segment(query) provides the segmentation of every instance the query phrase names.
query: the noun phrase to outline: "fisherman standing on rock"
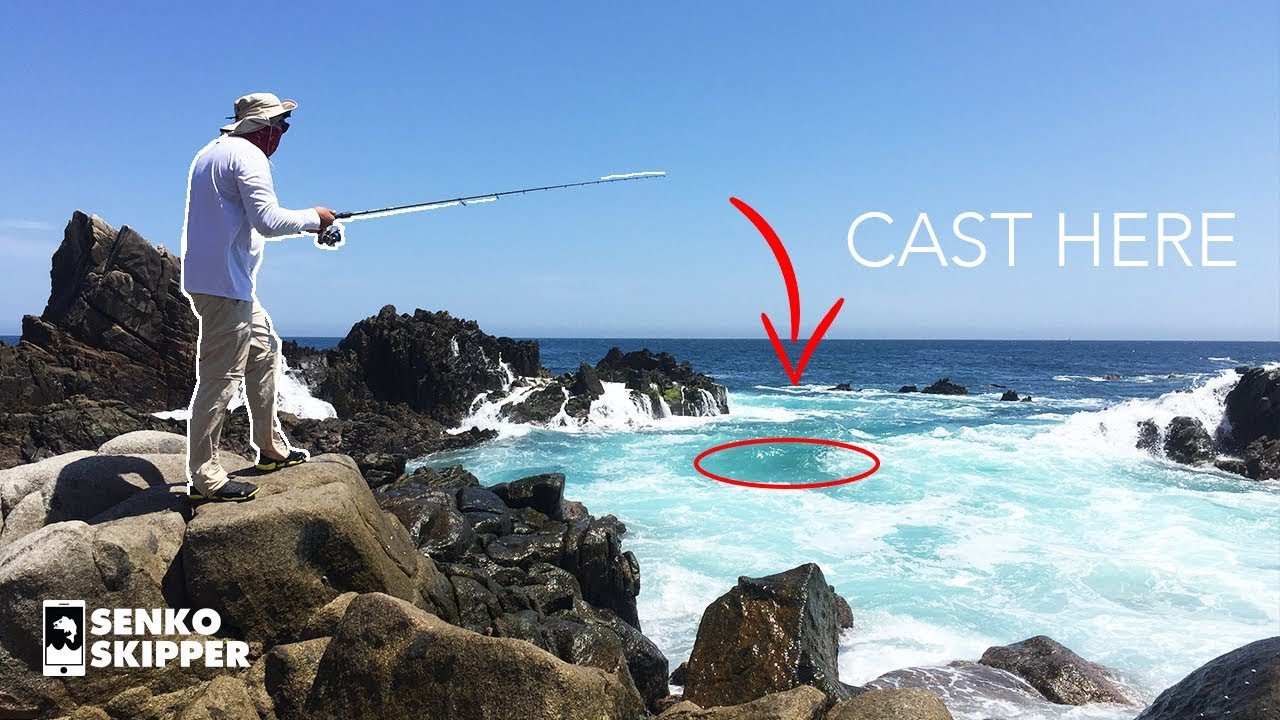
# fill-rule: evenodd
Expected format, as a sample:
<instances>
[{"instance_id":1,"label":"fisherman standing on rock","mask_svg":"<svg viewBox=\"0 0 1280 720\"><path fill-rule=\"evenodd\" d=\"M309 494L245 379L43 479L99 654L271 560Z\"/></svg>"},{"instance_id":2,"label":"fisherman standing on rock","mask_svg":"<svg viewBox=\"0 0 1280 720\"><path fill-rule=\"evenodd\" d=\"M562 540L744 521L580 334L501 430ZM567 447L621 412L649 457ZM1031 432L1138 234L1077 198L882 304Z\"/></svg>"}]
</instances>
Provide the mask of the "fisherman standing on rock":
<instances>
[{"instance_id":1,"label":"fisherman standing on rock","mask_svg":"<svg viewBox=\"0 0 1280 720\"><path fill-rule=\"evenodd\" d=\"M259 489L253 483L231 479L218 460L218 447L228 407L242 380L245 384L252 444L258 453L256 469L267 472L305 462L310 454L290 446L276 416L276 379L281 344L268 316L256 299L255 284L266 238L322 231L334 222L334 211L323 207L301 210L282 209L276 199L268 160L289 128L288 118L298 104L269 93L253 93L236 100L234 122L221 128L222 135L204 147L196 156L191 167L182 244L182 287L199 319L196 378L188 423L188 494L193 498L218 501L250 500Z\"/></svg>"}]
</instances>

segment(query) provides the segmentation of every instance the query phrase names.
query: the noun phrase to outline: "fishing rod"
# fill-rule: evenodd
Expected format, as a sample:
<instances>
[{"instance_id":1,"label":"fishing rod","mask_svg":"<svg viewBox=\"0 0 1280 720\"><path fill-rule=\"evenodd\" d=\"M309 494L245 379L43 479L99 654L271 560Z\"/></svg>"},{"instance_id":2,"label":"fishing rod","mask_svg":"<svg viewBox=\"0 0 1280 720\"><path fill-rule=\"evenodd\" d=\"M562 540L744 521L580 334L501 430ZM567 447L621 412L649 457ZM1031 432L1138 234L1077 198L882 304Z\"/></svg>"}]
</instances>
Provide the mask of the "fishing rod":
<instances>
[{"instance_id":1,"label":"fishing rod","mask_svg":"<svg viewBox=\"0 0 1280 720\"><path fill-rule=\"evenodd\" d=\"M476 203L494 201L501 197L528 193L586 186L665 177L665 172L646 171L605 176L596 180L535 187L418 203L366 210L335 213L335 219L342 220L371 219L410 212ZM335 249L345 243L345 228L339 223L335 222L316 238L317 246L326 249Z\"/></svg>"}]
</instances>

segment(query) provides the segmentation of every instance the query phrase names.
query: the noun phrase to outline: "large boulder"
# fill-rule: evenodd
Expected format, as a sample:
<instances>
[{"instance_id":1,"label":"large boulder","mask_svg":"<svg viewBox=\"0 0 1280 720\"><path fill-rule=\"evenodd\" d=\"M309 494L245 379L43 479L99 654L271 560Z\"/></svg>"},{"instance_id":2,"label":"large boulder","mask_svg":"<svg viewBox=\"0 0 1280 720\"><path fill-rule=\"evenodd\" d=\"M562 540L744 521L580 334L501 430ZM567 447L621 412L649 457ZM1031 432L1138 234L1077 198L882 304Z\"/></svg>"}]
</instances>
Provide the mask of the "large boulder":
<instances>
[{"instance_id":1,"label":"large boulder","mask_svg":"<svg viewBox=\"0 0 1280 720\"><path fill-rule=\"evenodd\" d=\"M252 503L208 503L198 507L188 526L182 556L187 588L194 606L217 609L228 632L252 640L275 643L298 639L314 612L344 592L382 592L413 602L449 617L452 597L432 561L417 551L404 527L381 511L353 461L345 455L319 455L303 465L252 478L262 488Z\"/></svg>"},{"instance_id":2,"label":"large boulder","mask_svg":"<svg viewBox=\"0 0 1280 720\"><path fill-rule=\"evenodd\" d=\"M839 682L837 661L839 620L836 596L817 565L809 563L779 574L758 578L741 577L735 587L708 606L703 615L691 655L684 698L701 706L736 705L801 685L813 685L834 698L843 699L850 695L848 688Z\"/></svg>"},{"instance_id":3,"label":"large boulder","mask_svg":"<svg viewBox=\"0 0 1280 720\"><path fill-rule=\"evenodd\" d=\"M1280 636L1257 641L1213 659L1159 695L1136 720L1182 720L1190 718L1229 718L1233 720L1274 720L1280 717Z\"/></svg>"},{"instance_id":4,"label":"large boulder","mask_svg":"<svg viewBox=\"0 0 1280 720\"><path fill-rule=\"evenodd\" d=\"M1280 368L1267 369L1253 368L1246 371L1225 399L1224 423L1227 427L1227 437L1232 448L1239 452L1261 437L1280 441Z\"/></svg>"},{"instance_id":5,"label":"large boulder","mask_svg":"<svg viewBox=\"0 0 1280 720\"><path fill-rule=\"evenodd\" d=\"M916 688L872 690L837 704L829 712L826 720L952 720L952 715L938 696L930 692Z\"/></svg>"},{"instance_id":6,"label":"large boulder","mask_svg":"<svg viewBox=\"0 0 1280 720\"><path fill-rule=\"evenodd\" d=\"M790 690L773 693L747 703L736 705L704 708L690 701L678 702L658 716L662 720L821 720L828 700L822 692L810 686L801 685Z\"/></svg>"},{"instance_id":7,"label":"large boulder","mask_svg":"<svg viewBox=\"0 0 1280 720\"><path fill-rule=\"evenodd\" d=\"M69 520L89 520L139 492L153 487L166 493L171 486L179 484L185 488L185 455L104 455L86 452L77 452L58 456L36 463L0 471L0 503L3 507L5 520L0 536L0 548L26 534L51 523Z\"/></svg>"},{"instance_id":8,"label":"large boulder","mask_svg":"<svg viewBox=\"0 0 1280 720\"><path fill-rule=\"evenodd\" d=\"M1067 705L1081 705L1089 703L1133 704L1131 700L1103 667L1088 661L1049 637L1041 635L1009 645L989 648L979 660L981 664L1008 671L1023 678L1049 700L1055 703Z\"/></svg>"},{"instance_id":9,"label":"large boulder","mask_svg":"<svg viewBox=\"0 0 1280 720\"><path fill-rule=\"evenodd\" d=\"M1171 420L1165 431L1163 446L1166 456L1178 463L1192 465L1207 463L1213 461L1213 442L1200 419L1187 416L1177 416Z\"/></svg>"},{"instance_id":10,"label":"large boulder","mask_svg":"<svg viewBox=\"0 0 1280 720\"><path fill-rule=\"evenodd\" d=\"M126 688L145 683L160 691L173 690L199 681L197 669L181 669L174 664L162 669L113 670L96 669L84 677L63 679L42 676L41 613L44 599L83 599L88 609L103 607L134 608L188 607L178 559L184 532L184 516L172 508L141 512L90 524L77 519L49 524L16 540L0 551L0 661L0 698L6 698L8 707L47 712L87 703L102 704Z\"/></svg>"},{"instance_id":11,"label":"large boulder","mask_svg":"<svg viewBox=\"0 0 1280 720\"><path fill-rule=\"evenodd\" d=\"M641 718L644 714L643 705L629 678L600 669L569 664L528 643L512 639L486 637L451 625L411 604L380 593L361 595L353 600L320 661L307 703L308 715L322 717L378 717L390 720L428 717L495 720L585 720Z\"/></svg>"}]
</instances>

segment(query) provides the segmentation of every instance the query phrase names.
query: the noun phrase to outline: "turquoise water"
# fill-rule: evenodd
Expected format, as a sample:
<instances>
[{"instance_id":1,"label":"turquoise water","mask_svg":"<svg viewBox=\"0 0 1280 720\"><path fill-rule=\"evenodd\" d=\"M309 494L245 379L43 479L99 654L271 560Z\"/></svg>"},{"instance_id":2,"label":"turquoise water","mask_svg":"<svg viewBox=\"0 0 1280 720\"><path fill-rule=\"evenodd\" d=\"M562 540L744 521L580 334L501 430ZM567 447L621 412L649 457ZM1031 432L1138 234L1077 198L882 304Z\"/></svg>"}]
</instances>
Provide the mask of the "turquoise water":
<instances>
[{"instance_id":1,"label":"turquoise water","mask_svg":"<svg viewBox=\"0 0 1280 720\"><path fill-rule=\"evenodd\" d=\"M467 451L428 458L429 465L463 464L487 484L554 469L567 475L566 496L583 501L595 514L614 513L630 528L623 545L636 553L643 571L639 608L643 629L676 664L688 658L702 610L741 576L770 574L813 560L854 608L857 626L844 636L840 662L842 680L858 684L897 668L978 658L987 647L1047 633L1091 660L1117 668L1147 700L1215 655L1280 631L1280 485L1256 483L1209 470L1193 470L1144 456L1133 448L1137 420L1192 414L1214 428L1221 418L1221 397L1234 383L1233 364L1280 360L1280 347L1273 344L1123 343L831 343L832 355L805 375L812 385L788 388L775 360L753 341L656 341L618 341L627 349L643 345L671 350L730 387L731 415L557 430L502 426L503 438ZM826 438L865 446L884 461L879 473L856 483L822 490L788 491L741 488L710 481L692 470L692 458L710 446L739 439L781 435ZM762 482L811 482L853 475L869 468L870 459L843 449L795 445L745 447L707 459L711 472ZM612 341L543 341L544 364L560 371L600 356ZM977 395L948 397L896 394L901 383L927 384L945 373ZM987 383L1007 384L1037 397L1030 403L1001 402ZM1132 717L1134 710L1062 710L1060 717ZM842 380L864 389L854 394L824 390Z\"/></svg>"}]
</instances>

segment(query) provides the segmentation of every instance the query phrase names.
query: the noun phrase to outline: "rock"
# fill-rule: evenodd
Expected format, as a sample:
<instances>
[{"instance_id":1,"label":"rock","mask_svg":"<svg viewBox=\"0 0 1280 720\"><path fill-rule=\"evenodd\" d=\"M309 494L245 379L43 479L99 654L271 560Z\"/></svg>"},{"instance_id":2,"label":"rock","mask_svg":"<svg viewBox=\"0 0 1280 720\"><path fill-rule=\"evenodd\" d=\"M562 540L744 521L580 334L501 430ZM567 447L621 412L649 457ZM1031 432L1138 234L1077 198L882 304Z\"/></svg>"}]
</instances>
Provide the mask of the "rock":
<instances>
[{"instance_id":1,"label":"rock","mask_svg":"<svg viewBox=\"0 0 1280 720\"><path fill-rule=\"evenodd\" d=\"M1199 419L1183 416L1177 416L1171 420L1165 431L1165 437L1163 445L1166 456L1178 463L1190 465L1207 463L1213 461L1212 440Z\"/></svg>"},{"instance_id":2,"label":"rock","mask_svg":"<svg viewBox=\"0 0 1280 720\"><path fill-rule=\"evenodd\" d=\"M1160 453L1162 449L1161 431L1158 425L1151 418L1138 422L1139 437L1136 443L1136 448L1144 450L1151 454L1156 455Z\"/></svg>"},{"instance_id":3,"label":"rock","mask_svg":"<svg viewBox=\"0 0 1280 720\"><path fill-rule=\"evenodd\" d=\"M647 707L655 713L659 701L668 694L669 663L662 651L636 628L625 622L611 611L577 607L577 614L587 619L588 623L605 628L618 638L630 675Z\"/></svg>"},{"instance_id":4,"label":"rock","mask_svg":"<svg viewBox=\"0 0 1280 720\"><path fill-rule=\"evenodd\" d=\"M185 435L160 431L140 430L119 435L104 443L98 449L99 454L114 455L133 455L174 454L185 455L187 451L187 441Z\"/></svg>"},{"instance_id":5,"label":"rock","mask_svg":"<svg viewBox=\"0 0 1280 720\"><path fill-rule=\"evenodd\" d=\"M1028 395L1022 397L1020 401L1023 402L1032 402L1033 400L1032 396Z\"/></svg>"},{"instance_id":6,"label":"rock","mask_svg":"<svg viewBox=\"0 0 1280 720\"><path fill-rule=\"evenodd\" d=\"M41 624L31 619L41 617L42 601L51 598L83 599L88 608L105 607L142 608L190 607L182 583L178 555L183 538L184 518L177 512L162 511L90 525L78 520L52 523L18 539L0 551L0 632L0 698L11 697L10 706L40 708L51 715L81 704L104 704L122 691L142 683L169 690L199 682L200 669L186 669L173 665L150 669L98 669L81 678L42 677L38 672L42 662Z\"/></svg>"},{"instance_id":7,"label":"rock","mask_svg":"<svg viewBox=\"0 0 1280 720\"><path fill-rule=\"evenodd\" d=\"M817 565L806 564L785 572L761 578L739 577L738 585L709 605L703 615L691 656L684 698L701 706L736 705L801 685L812 685L838 700L849 697L849 690L839 682L837 660L839 621L836 596Z\"/></svg>"},{"instance_id":8,"label":"rock","mask_svg":"<svg viewBox=\"0 0 1280 720\"><path fill-rule=\"evenodd\" d=\"M565 477L562 473L549 473L524 478L511 482L493 486L489 489L499 497L506 506L514 509L523 508L531 508L554 520L560 520L563 516L562 506Z\"/></svg>"},{"instance_id":9,"label":"rock","mask_svg":"<svg viewBox=\"0 0 1280 720\"><path fill-rule=\"evenodd\" d=\"M565 407L569 397L565 388L560 383L553 383L547 386L534 391L519 403L514 403L503 407L503 414L513 422L546 424L558 416Z\"/></svg>"},{"instance_id":10,"label":"rock","mask_svg":"<svg viewBox=\"0 0 1280 720\"><path fill-rule=\"evenodd\" d=\"M842 630L852 629L855 626L853 612L847 600L842 596L837 593L835 587L831 586L831 591L835 596L838 626Z\"/></svg>"},{"instance_id":11,"label":"rock","mask_svg":"<svg viewBox=\"0 0 1280 720\"><path fill-rule=\"evenodd\" d=\"M66 400L52 403L35 409L9 412L0 407L0 468L5 468L79 450L92 450L120 435L139 430L162 430L175 427L177 423L153 417L118 400L94 400L78 394Z\"/></svg>"},{"instance_id":12,"label":"rock","mask_svg":"<svg viewBox=\"0 0 1280 720\"><path fill-rule=\"evenodd\" d=\"M913 385L904 385L897 391L900 393L913 393L918 392L917 386Z\"/></svg>"},{"instance_id":13,"label":"rock","mask_svg":"<svg viewBox=\"0 0 1280 720\"><path fill-rule=\"evenodd\" d=\"M1246 365L1239 365L1234 368L1234 371L1239 375L1243 375L1247 373L1251 368Z\"/></svg>"},{"instance_id":14,"label":"rock","mask_svg":"<svg viewBox=\"0 0 1280 720\"><path fill-rule=\"evenodd\" d=\"M52 258L50 297L41 316L24 316L22 338L17 347L0 353L0 411L29 410L84 394L90 400L116 400L149 413L187 405L194 383L194 352L198 329L196 319L180 287L180 259L164 250L153 246L127 226L118 231L99 218L76 211L65 228L63 240Z\"/></svg>"},{"instance_id":15,"label":"rock","mask_svg":"<svg viewBox=\"0 0 1280 720\"><path fill-rule=\"evenodd\" d=\"M821 720L828 700L822 692L812 687L802 685L790 690L772 693L747 703L724 707L713 707L705 709L690 701L681 702L669 708L659 716L663 720Z\"/></svg>"},{"instance_id":16,"label":"rock","mask_svg":"<svg viewBox=\"0 0 1280 720\"><path fill-rule=\"evenodd\" d=\"M573 377L572 381L568 388L571 395L578 396L586 396L592 399L600 398L604 393L604 387L595 369L587 363L583 362Z\"/></svg>"},{"instance_id":17,"label":"rock","mask_svg":"<svg viewBox=\"0 0 1280 720\"><path fill-rule=\"evenodd\" d=\"M1000 401L1019 401L1019 396L1017 392L1012 390L1006 390L1001 396Z\"/></svg>"},{"instance_id":18,"label":"rock","mask_svg":"<svg viewBox=\"0 0 1280 720\"><path fill-rule=\"evenodd\" d=\"M404 528L381 511L350 457L322 454L299 466L252 478L262 488L253 502L232 504L202 504L187 527L181 562L193 606L212 608L220 612L226 631L249 640L277 643L298 639L314 611L344 592L384 592L449 615L438 594L443 581L431 560L417 551Z\"/></svg>"},{"instance_id":19,"label":"rock","mask_svg":"<svg viewBox=\"0 0 1280 720\"><path fill-rule=\"evenodd\" d=\"M336 631L337 626L352 600L359 595L353 591L348 591L338 596L314 612L301 633L301 642L314 639L331 637Z\"/></svg>"},{"instance_id":20,"label":"rock","mask_svg":"<svg viewBox=\"0 0 1280 720\"><path fill-rule=\"evenodd\" d=\"M1159 695L1136 720L1183 720L1189 718L1230 718L1234 720L1273 720L1280 716L1280 637L1271 637L1244 646L1211 660Z\"/></svg>"},{"instance_id":21,"label":"rock","mask_svg":"<svg viewBox=\"0 0 1280 720\"><path fill-rule=\"evenodd\" d=\"M832 391L852 392L853 390L852 386L848 383L840 383L828 389Z\"/></svg>"},{"instance_id":22,"label":"rock","mask_svg":"<svg viewBox=\"0 0 1280 720\"><path fill-rule=\"evenodd\" d=\"M1246 448L1245 457L1246 476L1258 480L1280 479L1280 440L1269 440L1265 438L1257 438Z\"/></svg>"},{"instance_id":23,"label":"rock","mask_svg":"<svg viewBox=\"0 0 1280 720\"><path fill-rule=\"evenodd\" d=\"M698 416L725 414L729 412L727 390L710 377L695 371L687 361L681 362L666 352L654 353L647 349L624 353L614 346L594 368L602 381L623 383L637 396L646 398L654 417L661 417L661 407L664 403L673 415Z\"/></svg>"},{"instance_id":24,"label":"rock","mask_svg":"<svg viewBox=\"0 0 1280 720\"><path fill-rule=\"evenodd\" d=\"M504 388L508 377L504 364L517 376L538 376L540 371L538 343L493 337L483 333L475 322L457 319L444 312L415 311L412 315L400 314L389 304L373 317L358 322L328 357L329 369L317 390L318 396L332 403L341 418L365 409L375 411L382 405L404 404L410 410L428 416L445 427L454 427L464 419L476 395Z\"/></svg>"},{"instance_id":25,"label":"rock","mask_svg":"<svg viewBox=\"0 0 1280 720\"><path fill-rule=\"evenodd\" d=\"M1070 650L1048 637L1041 635L1006 646L988 648L979 661L981 664L1005 670L1021 677L1052 702L1065 705L1079 705L1098 702L1132 704L1132 701L1109 675L1105 668L1085 660Z\"/></svg>"},{"instance_id":26,"label":"rock","mask_svg":"<svg viewBox=\"0 0 1280 720\"><path fill-rule=\"evenodd\" d=\"M223 720L231 718L256 718L257 713L245 684L239 679L225 675L214 678L195 699L192 703L186 706L177 717L177 720Z\"/></svg>"},{"instance_id":27,"label":"rock","mask_svg":"<svg viewBox=\"0 0 1280 720\"><path fill-rule=\"evenodd\" d=\"M167 491L170 486L180 484L185 489L185 455L147 455L121 456L78 452L59 456L37 463L0 471L0 505L6 508L4 530L0 534L0 547L47 524L68 520L89 520L142 490L155 487Z\"/></svg>"},{"instance_id":28,"label":"rock","mask_svg":"<svg viewBox=\"0 0 1280 720\"><path fill-rule=\"evenodd\" d=\"M968 393L967 388L951 382L948 378L944 377L919 392L929 394L952 395L965 395Z\"/></svg>"},{"instance_id":29,"label":"rock","mask_svg":"<svg viewBox=\"0 0 1280 720\"><path fill-rule=\"evenodd\" d=\"M429 488L472 487L480 487L478 479L461 465L455 465L443 468L418 467L403 483L419 485Z\"/></svg>"},{"instance_id":30,"label":"rock","mask_svg":"<svg viewBox=\"0 0 1280 720\"><path fill-rule=\"evenodd\" d=\"M835 705L827 714L827 720L952 720L951 714L938 696L928 691L916 688L872 690Z\"/></svg>"},{"instance_id":31,"label":"rock","mask_svg":"<svg viewBox=\"0 0 1280 720\"><path fill-rule=\"evenodd\" d=\"M1110 381L1117 380L1121 379L1121 375L1114 373L1108 373L1104 376L1104 380Z\"/></svg>"},{"instance_id":32,"label":"rock","mask_svg":"<svg viewBox=\"0 0 1280 720\"><path fill-rule=\"evenodd\" d=\"M274 646L264 654L264 685L278 720L302 720L306 719L305 705L321 659L330 642L329 636L296 643Z\"/></svg>"},{"instance_id":33,"label":"rock","mask_svg":"<svg viewBox=\"0 0 1280 720\"><path fill-rule=\"evenodd\" d=\"M882 675L864 686L868 690L892 688L916 688L928 691L941 698L949 710L959 717L989 718L993 705L1002 708L1000 719L1005 720L1027 717L1055 717L1061 714L1061 706L1051 703L1021 678L1006 671L972 662L958 661L945 666L904 668Z\"/></svg>"},{"instance_id":34,"label":"rock","mask_svg":"<svg viewBox=\"0 0 1280 720\"><path fill-rule=\"evenodd\" d=\"M1213 462L1214 467L1225 472L1236 475L1247 477L1249 476L1249 467L1246 461L1233 458L1216 458Z\"/></svg>"},{"instance_id":35,"label":"rock","mask_svg":"<svg viewBox=\"0 0 1280 720\"><path fill-rule=\"evenodd\" d=\"M1280 440L1280 368L1273 369L1253 368L1245 372L1235 386L1227 395L1225 401L1224 423L1228 429L1227 435L1231 448L1238 451L1244 449L1259 438Z\"/></svg>"},{"instance_id":36,"label":"rock","mask_svg":"<svg viewBox=\"0 0 1280 720\"><path fill-rule=\"evenodd\" d=\"M504 638L490 638L457 628L405 602L377 592L354 598L319 664L305 710L310 716L404 718L435 717L456 719L517 720L598 720L603 717L625 720L644 716L641 700L627 677L597 669L568 664L525 642Z\"/></svg>"},{"instance_id":37,"label":"rock","mask_svg":"<svg viewBox=\"0 0 1280 720\"><path fill-rule=\"evenodd\" d=\"M669 679L671 684L683 687L687 683L688 673L688 661L681 663L671 674Z\"/></svg>"}]
</instances>

